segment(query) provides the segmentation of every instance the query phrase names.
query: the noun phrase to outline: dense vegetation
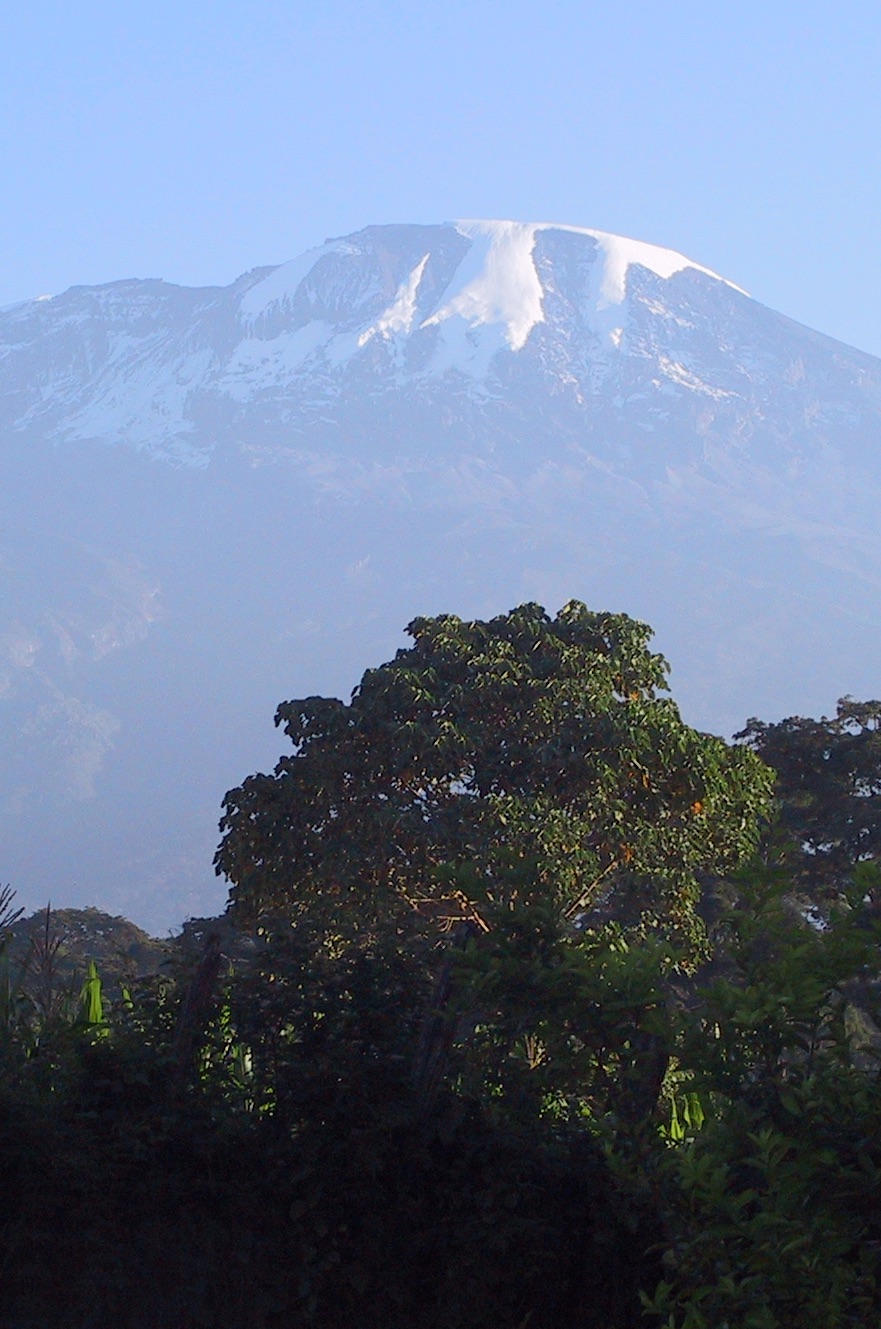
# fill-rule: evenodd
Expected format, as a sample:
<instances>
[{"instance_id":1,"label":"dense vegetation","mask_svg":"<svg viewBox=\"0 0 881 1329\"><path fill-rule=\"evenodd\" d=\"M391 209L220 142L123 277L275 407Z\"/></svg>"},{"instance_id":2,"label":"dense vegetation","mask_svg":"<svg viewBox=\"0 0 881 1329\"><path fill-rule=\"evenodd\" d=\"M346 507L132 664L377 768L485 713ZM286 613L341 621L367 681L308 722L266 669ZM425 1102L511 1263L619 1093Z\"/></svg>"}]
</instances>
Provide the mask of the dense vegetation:
<instances>
[{"instance_id":1,"label":"dense vegetation","mask_svg":"<svg viewBox=\"0 0 881 1329\"><path fill-rule=\"evenodd\" d=\"M881 1084L878 1077L880 704L843 701L835 720L751 721L734 747L687 728L665 691L665 667L642 624L571 603L554 620L533 604L486 623L417 619L412 646L363 678L350 703L308 697L278 710L294 752L227 795L217 864L232 883L227 917L192 928L152 975L130 955L105 985L107 956L74 975L49 915L23 950L9 943L0 980L0 1132L5 1181L0 1226L3 1329L113 1325L123 1329L271 1329L277 1327L408 1329L795 1329L881 1323ZM3 933L13 936L9 896Z\"/></svg>"}]
</instances>

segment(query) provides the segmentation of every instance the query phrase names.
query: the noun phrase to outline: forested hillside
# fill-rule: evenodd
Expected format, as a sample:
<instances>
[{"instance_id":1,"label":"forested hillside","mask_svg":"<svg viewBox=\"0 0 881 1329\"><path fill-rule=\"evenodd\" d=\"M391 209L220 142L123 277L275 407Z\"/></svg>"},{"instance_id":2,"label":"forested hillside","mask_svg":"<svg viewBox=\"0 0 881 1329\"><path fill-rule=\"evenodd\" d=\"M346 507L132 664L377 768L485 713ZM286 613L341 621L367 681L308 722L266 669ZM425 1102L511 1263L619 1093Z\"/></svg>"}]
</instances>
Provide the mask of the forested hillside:
<instances>
[{"instance_id":1,"label":"forested hillside","mask_svg":"<svg viewBox=\"0 0 881 1329\"><path fill-rule=\"evenodd\" d=\"M733 745L684 725L645 624L570 602L553 618L534 603L487 621L424 617L410 624L411 645L365 675L349 702L312 696L282 703L275 719L292 745L271 774L252 774L226 796L216 866L231 884L226 916L194 922L161 947L123 921L76 910L17 922L12 891L4 892L0 970L0 1147L4 1161L0 1309L3 1329L202 1329L775 1329L855 1329L881 1322L881 961L881 734L881 702L842 700L833 719L750 720Z\"/></svg>"}]
</instances>

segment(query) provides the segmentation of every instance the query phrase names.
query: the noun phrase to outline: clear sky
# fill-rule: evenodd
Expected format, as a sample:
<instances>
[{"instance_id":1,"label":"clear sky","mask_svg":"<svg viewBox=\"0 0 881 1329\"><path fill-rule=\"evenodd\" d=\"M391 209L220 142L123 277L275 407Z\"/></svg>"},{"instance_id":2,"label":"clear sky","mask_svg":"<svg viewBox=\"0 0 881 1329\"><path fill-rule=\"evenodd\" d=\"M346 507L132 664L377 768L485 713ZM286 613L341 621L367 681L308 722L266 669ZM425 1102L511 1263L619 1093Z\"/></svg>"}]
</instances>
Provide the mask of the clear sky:
<instances>
[{"instance_id":1,"label":"clear sky","mask_svg":"<svg viewBox=\"0 0 881 1329\"><path fill-rule=\"evenodd\" d=\"M326 239L374 223L490 217L559 221L614 231L681 250L796 319L881 356L881 6L861 0L741 0L736 4L613 0L254 0L103 0L6 6L0 22L0 305L84 283L154 275L185 284L226 283L250 267L283 261Z\"/></svg>"}]
</instances>

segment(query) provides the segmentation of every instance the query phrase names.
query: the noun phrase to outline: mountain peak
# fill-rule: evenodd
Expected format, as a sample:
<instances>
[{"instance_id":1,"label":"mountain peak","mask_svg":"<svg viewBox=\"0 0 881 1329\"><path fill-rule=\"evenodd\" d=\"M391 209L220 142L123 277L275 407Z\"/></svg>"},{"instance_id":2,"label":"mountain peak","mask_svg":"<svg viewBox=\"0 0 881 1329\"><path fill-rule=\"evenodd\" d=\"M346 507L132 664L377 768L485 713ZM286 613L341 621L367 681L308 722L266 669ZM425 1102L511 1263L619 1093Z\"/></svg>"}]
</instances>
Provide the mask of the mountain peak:
<instances>
[{"instance_id":1,"label":"mountain peak","mask_svg":"<svg viewBox=\"0 0 881 1329\"><path fill-rule=\"evenodd\" d=\"M682 253L596 230L537 222L470 221L374 226L324 244L287 264L253 269L228 286L196 289L150 280L81 287L0 312L0 562L5 585L0 615L0 814L5 874L32 907L81 881L106 905L157 927L220 907L219 888L206 880L222 791L278 756L270 715L283 697L349 690L363 666L392 652L403 624L422 612L482 617L528 599L555 606L572 597L646 618L675 665L675 692L699 727L738 729L747 715L811 714L844 693L877 695L881 570L881 363L776 314Z\"/></svg>"},{"instance_id":2,"label":"mountain peak","mask_svg":"<svg viewBox=\"0 0 881 1329\"><path fill-rule=\"evenodd\" d=\"M355 269L366 260L385 250L385 272L390 274L389 251L400 249L401 232L420 233L424 252L412 255L412 265L400 274L386 306L360 328L353 340L337 344L331 358L338 364L366 346L377 335L386 340L436 328L447 345L435 362L442 372L454 367L481 376L497 350L522 351L533 329L544 320L545 283L537 265L537 240L548 232L583 238L582 268L586 281L581 302L597 316L598 325L610 323L606 312L626 302L630 269L637 265L664 281L689 268L745 294L733 283L676 251L598 230L556 223L503 220L461 220L432 227L372 227L345 237L334 239L278 268L246 293L240 305L242 317L253 321L274 306L293 304L302 285L325 268L333 271L336 284L356 288ZM455 267L447 273L439 298L419 296L427 266L437 257L437 245L452 232L463 241ZM477 338L484 353L475 356Z\"/></svg>"}]
</instances>

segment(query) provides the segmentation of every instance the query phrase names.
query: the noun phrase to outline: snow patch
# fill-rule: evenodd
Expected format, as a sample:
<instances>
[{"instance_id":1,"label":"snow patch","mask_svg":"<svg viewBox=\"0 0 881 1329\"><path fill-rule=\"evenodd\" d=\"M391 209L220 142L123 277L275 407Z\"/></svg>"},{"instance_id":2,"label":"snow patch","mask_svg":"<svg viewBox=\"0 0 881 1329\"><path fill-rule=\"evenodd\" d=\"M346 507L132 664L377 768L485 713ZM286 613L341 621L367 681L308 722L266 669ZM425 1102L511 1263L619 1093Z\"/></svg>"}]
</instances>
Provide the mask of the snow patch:
<instances>
[{"instance_id":1,"label":"snow patch","mask_svg":"<svg viewBox=\"0 0 881 1329\"><path fill-rule=\"evenodd\" d=\"M302 282L322 258L332 252L336 252L340 247L338 243L332 242L307 251L298 257L276 268L266 277L248 290L242 298L239 308L241 316L247 320L254 320L270 306L292 298Z\"/></svg>"},{"instance_id":2,"label":"snow patch","mask_svg":"<svg viewBox=\"0 0 881 1329\"><path fill-rule=\"evenodd\" d=\"M829 930L830 924L821 911L817 906L813 904L803 908L799 911L804 921L808 923L811 928L816 931L822 933Z\"/></svg>"},{"instance_id":3,"label":"snow patch","mask_svg":"<svg viewBox=\"0 0 881 1329\"><path fill-rule=\"evenodd\" d=\"M599 293L600 301L598 307L602 309L624 302L626 295L628 269L634 264L644 267L664 279L668 279L683 270L691 268L724 283L741 294L748 294L718 274L675 251L644 242L599 231L565 226L544 229L557 229L588 235L595 239L605 258Z\"/></svg>"},{"instance_id":4,"label":"snow patch","mask_svg":"<svg viewBox=\"0 0 881 1329\"><path fill-rule=\"evenodd\" d=\"M682 364L671 360L667 357L661 355L658 360L659 367L664 375L673 382L710 397L715 400L720 400L734 396L732 392L708 384Z\"/></svg>"},{"instance_id":5,"label":"snow patch","mask_svg":"<svg viewBox=\"0 0 881 1329\"><path fill-rule=\"evenodd\" d=\"M123 334L81 407L69 416L62 435L69 440L102 440L115 443L126 443L149 454L163 457L180 465L202 467L208 464L212 447L190 442L185 436L195 431L187 410L190 394L205 382L215 362L214 352L206 347L169 362L158 356L151 356L149 342L139 343ZM129 356L125 354L133 345L136 352Z\"/></svg>"},{"instance_id":6,"label":"snow patch","mask_svg":"<svg viewBox=\"0 0 881 1329\"><path fill-rule=\"evenodd\" d=\"M248 401L255 391L271 389L289 381L313 353L333 337L333 327L324 320L316 319L300 328L270 340L248 338L239 343L228 362L221 381L222 389L235 400L242 402Z\"/></svg>"},{"instance_id":7,"label":"snow patch","mask_svg":"<svg viewBox=\"0 0 881 1329\"><path fill-rule=\"evenodd\" d=\"M430 255L426 253L411 273L407 281L400 286L394 301L376 322L362 332L358 338L358 348L362 347L377 334L385 338L398 334L409 335L416 315L416 299L424 271Z\"/></svg>"},{"instance_id":8,"label":"snow patch","mask_svg":"<svg viewBox=\"0 0 881 1329\"><path fill-rule=\"evenodd\" d=\"M536 234L541 227L533 224L504 221L457 221L456 229L472 242L471 249L456 273L439 309L423 322L422 327L437 325L459 318L468 329L488 325L503 325L506 344L514 351L521 350L535 325L544 321L542 287L532 258Z\"/></svg>"},{"instance_id":9,"label":"snow patch","mask_svg":"<svg viewBox=\"0 0 881 1329\"><path fill-rule=\"evenodd\" d=\"M533 259L537 233L557 230L593 239L599 253L582 307L586 322L615 350L620 348L626 321L619 312L626 299L628 272L633 265L640 265L665 280L686 269L692 268L746 295L733 283L676 251L594 229L550 223L522 223L510 221L459 220L455 228L472 243L436 309L420 327L443 326L444 347L436 355L435 372L453 367L480 374L498 349L522 350L535 326L545 321L542 285Z\"/></svg>"}]
</instances>

